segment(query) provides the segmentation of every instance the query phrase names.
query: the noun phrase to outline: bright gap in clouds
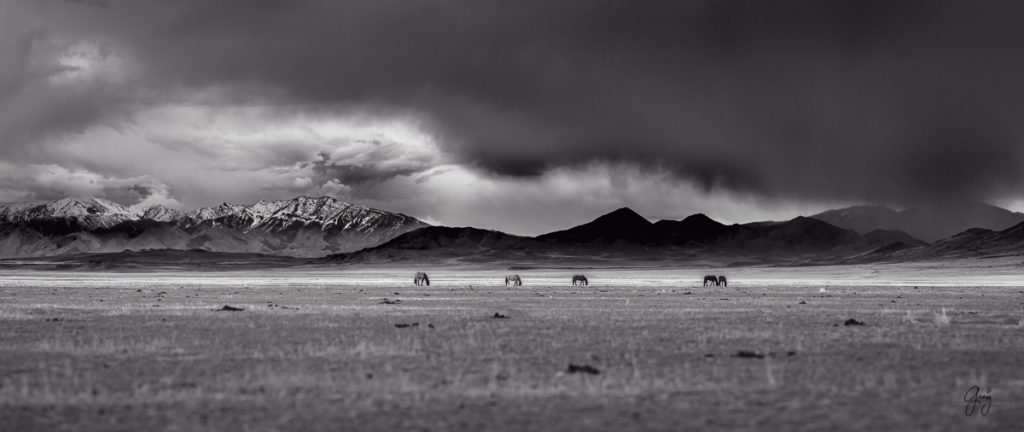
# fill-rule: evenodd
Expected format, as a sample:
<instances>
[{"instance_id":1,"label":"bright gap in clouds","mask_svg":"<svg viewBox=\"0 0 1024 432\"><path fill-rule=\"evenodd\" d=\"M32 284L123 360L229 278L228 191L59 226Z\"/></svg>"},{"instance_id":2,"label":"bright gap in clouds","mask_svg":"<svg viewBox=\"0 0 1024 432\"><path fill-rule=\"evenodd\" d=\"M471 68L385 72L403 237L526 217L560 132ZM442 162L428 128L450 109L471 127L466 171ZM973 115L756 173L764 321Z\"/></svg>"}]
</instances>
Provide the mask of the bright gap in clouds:
<instances>
[{"instance_id":1,"label":"bright gap in clouds","mask_svg":"<svg viewBox=\"0 0 1024 432\"><path fill-rule=\"evenodd\" d=\"M59 51L57 55L48 78L50 83L56 86L69 86L86 84L91 82L104 81L108 83L123 83L129 72L129 64L123 56L110 47L100 42L94 41L51 41L35 40L33 51L42 53L55 49ZM45 68L49 60L42 54L41 58L36 58L36 62L44 64L36 66Z\"/></svg>"},{"instance_id":2,"label":"bright gap in clouds","mask_svg":"<svg viewBox=\"0 0 1024 432\"><path fill-rule=\"evenodd\" d=\"M583 223L619 207L628 206L651 219L679 219L699 211L725 223L785 218L822 211L826 206L779 201L722 190L708 190L667 171L626 162L593 161L546 169L536 176L519 177L498 175L448 153L431 127L430 119L416 113L351 106L311 106L261 102L259 97L238 99L241 89L230 87L166 90L152 93L124 53L101 41L39 40L32 44L32 68L47 78L30 89L57 105L66 95L120 97L134 101L79 128L39 135L18 163L6 161L0 179L0 199L4 202L46 200L69 196L96 196L139 207L161 204L181 209L218 205L222 202L249 203L264 199L287 199L300 194L325 195L415 216L431 223L496 229L516 234L533 235Z\"/></svg>"},{"instance_id":3,"label":"bright gap in clouds","mask_svg":"<svg viewBox=\"0 0 1024 432\"><path fill-rule=\"evenodd\" d=\"M53 198L62 182L70 186L77 177L88 176L104 187L62 189L69 195L98 195L130 204L162 204L183 208L217 205L222 202L249 203L264 199L286 199L301 194L334 196L344 200L401 212L438 224L490 228L529 236L582 223L621 206L629 206L650 219L678 219L700 211L725 223L788 218L825 209L822 205L807 206L700 188L666 171L625 163L595 162L551 169L535 177L505 177L459 163L443 150L429 131L414 116L315 115L273 107L174 104L148 107L116 126L96 126L79 133L52 137L43 144L50 157L77 170L48 171L45 185L38 179L21 181L24 196ZM128 190L153 191L149 194L124 194ZM20 182L7 180L7 189L15 188ZM40 176L40 172L27 172L24 177Z\"/></svg>"},{"instance_id":4,"label":"bright gap in clouds","mask_svg":"<svg viewBox=\"0 0 1024 432\"><path fill-rule=\"evenodd\" d=\"M494 176L461 165L450 165L438 167L419 176L399 177L374 186L366 191L368 199L384 207L399 208L412 214L449 225L484 227L522 235L534 235L566 228L589 221L600 215L626 205L652 221L662 219L680 219L695 213L704 213L723 223L740 223L761 220L785 220L803 214L813 214L829 208L827 204L804 205L785 201L771 202L757 197L737 195L722 191L706 191L665 171L628 164L590 163L578 166L552 169L536 177L521 178ZM382 202L375 197L387 197Z\"/></svg>"},{"instance_id":5,"label":"bright gap in clouds","mask_svg":"<svg viewBox=\"0 0 1024 432\"><path fill-rule=\"evenodd\" d=\"M115 124L91 127L80 133L52 136L40 145L49 159L58 159L59 163L123 177L147 173L171 185L175 196L187 207L215 205L223 201L247 202L259 200L288 198L299 193L328 193L334 195L397 175L409 175L429 169L443 162L444 156L428 134L422 132L408 119L356 115L348 116L314 115L274 107L175 104L148 107Z\"/></svg>"}]
</instances>

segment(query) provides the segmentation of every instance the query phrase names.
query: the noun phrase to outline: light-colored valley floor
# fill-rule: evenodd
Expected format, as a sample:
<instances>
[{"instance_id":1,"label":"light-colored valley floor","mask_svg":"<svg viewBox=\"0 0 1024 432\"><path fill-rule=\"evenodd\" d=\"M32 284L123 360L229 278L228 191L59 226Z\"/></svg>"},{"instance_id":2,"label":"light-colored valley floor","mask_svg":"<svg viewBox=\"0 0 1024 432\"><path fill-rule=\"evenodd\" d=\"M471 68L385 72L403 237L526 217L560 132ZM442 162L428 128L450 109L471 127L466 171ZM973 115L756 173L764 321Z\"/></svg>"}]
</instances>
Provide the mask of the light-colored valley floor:
<instances>
[{"instance_id":1,"label":"light-colored valley floor","mask_svg":"<svg viewBox=\"0 0 1024 432\"><path fill-rule=\"evenodd\" d=\"M701 287L701 269L517 270L526 286L505 289L502 269L431 268L432 287L412 287L413 268L295 269L231 273L90 273L0 272L0 430L175 430L467 430L1024 430L1024 278L1014 263L939 265L715 269L712 273L730 275L730 287ZM993 397L987 415L965 415L964 393L975 384ZM572 287L571 274L587 273L590 287ZM569 364L590 366L600 373L568 372ZM227 305L246 309L238 312L214 311ZM843 325L849 318L863 325Z\"/></svg>"}]
</instances>

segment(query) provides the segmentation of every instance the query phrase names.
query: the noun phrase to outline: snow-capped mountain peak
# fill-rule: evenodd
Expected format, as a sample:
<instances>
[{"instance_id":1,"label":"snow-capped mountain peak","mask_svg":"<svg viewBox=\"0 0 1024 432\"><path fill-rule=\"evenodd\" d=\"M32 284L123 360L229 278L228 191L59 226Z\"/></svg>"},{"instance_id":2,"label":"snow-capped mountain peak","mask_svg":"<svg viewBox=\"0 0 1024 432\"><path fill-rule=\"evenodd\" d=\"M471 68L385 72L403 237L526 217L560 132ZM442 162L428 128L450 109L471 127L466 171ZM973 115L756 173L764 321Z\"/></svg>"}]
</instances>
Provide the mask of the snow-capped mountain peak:
<instances>
[{"instance_id":1,"label":"snow-capped mountain peak","mask_svg":"<svg viewBox=\"0 0 1024 432\"><path fill-rule=\"evenodd\" d=\"M262 200L246 206L225 203L215 208L204 208L189 215L189 224L207 223L228 225L246 231L255 229L272 230L281 230L293 225L309 226L314 225L323 230L355 230L371 232L383 226L414 224L425 225L420 221L404 215L392 213L342 201L326 196L301 196L288 200Z\"/></svg>"},{"instance_id":2,"label":"snow-capped mountain peak","mask_svg":"<svg viewBox=\"0 0 1024 432\"><path fill-rule=\"evenodd\" d=\"M331 197L300 196L289 200L263 200L247 205L225 203L188 212L157 205L140 210L97 198L81 199L67 198L45 203L0 205L0 257L57 255L65 253L151 249L201 249L226 252L249 252L301 256L317 256L352 251L382 243L404 233L428 225L423 222L408 216L344 202Z\"/></svg>"},{"instance_id":3,"label":"snow-capped mountain peak","mask_svg":"<svg viewBox=\"0 0 1024 432\"><path fill-rule=\"evenodd\" d=\"M99 216L122 217L127 219L140 217L139 212L129 207L100 198L91 197L86 199L64 198L48 203L42 205L33 209L45 216L55 217L78 216L76 217L89 216Z\"/></svg>"},{"instance_id":4,"label":"snow-capped mountain peak","mask_svg":"<svg viewBox=\"0 0 1024 432\"><path fill-rule=\"evenodd\" d=\"M234 205L225 202L216 207L204 207L187 213L187 217L195 221L202 221L211 220L231 215L239 211L244 208L244 206Z\"/></svg>"},{"instance_id":5,"label":"snow-capped mountain peak","mask_svg":"<svg viewBox=\"0 0 1024 432\"><path fill-rule=\"evenodd\" d=\"M163 222L169 222L176 221L186 216L184 213L178 210L167 207L163 205L155 205L146 209L142 214L141 219Z\"/></svg>"},{"instance_id":6,"label":"snow-capped mountain peak","mask_svg":"<svg viewBox=\"0 0 1024 432\"><path fill-rule=\"evenodd\" d=\"M15 223L57 219L75 219L83 226L90 229L102 227L109 227L125 221L136 220L141 217L141 213L135 209L100 198L63 198L55 201L43 203L27 203L4 206L0 211L0 223Z\"/></svg>"}]
</instances>

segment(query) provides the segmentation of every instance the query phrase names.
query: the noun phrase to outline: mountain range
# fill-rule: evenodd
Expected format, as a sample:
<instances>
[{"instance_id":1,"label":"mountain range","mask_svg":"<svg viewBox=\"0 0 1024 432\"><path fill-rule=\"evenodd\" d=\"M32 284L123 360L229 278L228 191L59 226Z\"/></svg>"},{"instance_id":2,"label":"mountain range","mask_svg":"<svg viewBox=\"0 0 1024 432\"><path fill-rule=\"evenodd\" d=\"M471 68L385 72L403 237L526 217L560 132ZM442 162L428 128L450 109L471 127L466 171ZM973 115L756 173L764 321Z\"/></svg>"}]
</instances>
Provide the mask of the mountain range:
<instances>
[{"instance_id":1,"label":"mountain range","mask_svg":"<svg viewBox=\"0 0 1024 432\"><path fill-rule=\"evenodd\" d=\"M480 228L432 226L412 217L322 197L301 196L289 200L261 201L248 205L228 204L185 212L158 205L140 210L97 198L81 199L67 198L51 202L0 207L0 258L76 256L92 268L103 268L89 256L110 260L118 252L166 250L170 252L128 256L133 261L172 257L180 262L210 260L209 252L315 258L320 262L369 263L404 261L512 262L537 263L565 260L631 260L685 262L709 261L726 264L821 263L905 260L935 257L1018 253L1024 251L1024 215L984 204L932 214L924 209L893 210L875 206L857 206L784 221L725 225L699 213L677 220L650 221L627 207L618 209L578 226L528 238ZM930 243L912 233L932 233L960 230ZM225 256L225 262L238 260Z\"/></svg>"},{"instance_id":2,"label":"mountain range","mask_svg":"<svg viewBox=\"0 0 1024 432\"><path fill-rule=\"evenodd\" d=\"M924 244L904 233L867 236L811 218L797 217L791 221L727 225L717 222L702 214L693 215L680 220L663 220L653 223L628 208L621 208L579 226L534 237L525 237L468 227L427 227L406 233L375 247L325 258L326 261L367 263L431 259L437 260L546 262L561 260L684 260L713 260L731 262L765 262L778 260L839 258L880 247L902 240Z\"/></svg>"},{"instance_id":3,"label":"mountain range","mask_svg":"<svg viewBox=\"0 0 1024 432\"><path fill-rule=\"evenodd\" d=\"M929 242L934 242L954 235L971 228L981 228L1001 230L1024 222L1024 214L983 203L967 201L948 201L923 207L913 207L898 211L882 206L856 206L822 212L810 217L864 234L877 229L902 231L916 238Z\"/></svg>"},{"instance_id":4,"label":"mountain range","mask_svg":"<svg viewBox=\"0 0 1024 432\"><path fill-rule=\"evenodd\" d=\"M162 206L155 206L139 210L98 198L79 199L67 198L40 204L22 204L0 207L0 257L30 257L88 253L102 253L156 249L188 250L197 249L214 252L253 253L306 257L317 257L334 253L350 252L381 243L403 233L429 225L412 217L339 201L333 198L300 196L289 200L263 201L248 205L224 203L215 207L206 207L190 212L183 212Z\"/></svg>"},{"instance_id":5,"label":"mountain range","mask_svg":"<svg viewBox=\"0 0 1024 432\"><path fill-rule=\"evenodd\" d=\"M712 262L725 265L780 264L829 264L1024 253L1024 222L1002 230L971 228L949 238L931 244L900 230L878 228L867 223L861 227L864 233L834 225L814 217L799 217L786 221L725 225L699 213L679 220L650 221L628 208L621 208L578 226L533 237L524 237L470 227L427 227L408 232L378 246L350 253L338 254L324 258L322 262L373 263L403 261L512 262L542 265L566 261L575 263L635 260L647 262L658 261L678 263Z\"/></svg>"}]
</instances>

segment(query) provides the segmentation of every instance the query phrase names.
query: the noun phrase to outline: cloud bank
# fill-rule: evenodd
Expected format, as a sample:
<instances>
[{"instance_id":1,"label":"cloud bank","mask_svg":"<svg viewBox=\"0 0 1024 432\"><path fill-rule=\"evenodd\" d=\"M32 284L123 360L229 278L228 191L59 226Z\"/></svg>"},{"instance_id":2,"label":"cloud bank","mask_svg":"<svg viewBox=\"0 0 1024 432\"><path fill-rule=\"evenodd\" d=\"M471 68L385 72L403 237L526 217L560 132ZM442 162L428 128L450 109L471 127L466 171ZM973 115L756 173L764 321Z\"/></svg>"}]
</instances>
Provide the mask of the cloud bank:
<instances>
[{"instance_id":1,"label":"cloud bank","mask_svg":"<svg viewBox=\"0 0 1024 432\"><path fill-rule=\"evenodd\" d=\"M0 160L19 166L51 166L110 179L150 179L165 186L165 196L188 206L325 192L443 221L536 233L585 216L573 209L604 210L631 203L647 215L678 218L696 210L734 221L770 218L840 203L875 202L904 205L957 198L1019 203L1023 177L1024 60L1015 53L1024 40L1024 4L999 1L632 1L289 1L62 2L0 0ZM46 197L58 188L43 185L30 173L5 179L3 197ZM65 193L86 193L67 185Z\"/></svg>"}]
</instances>

